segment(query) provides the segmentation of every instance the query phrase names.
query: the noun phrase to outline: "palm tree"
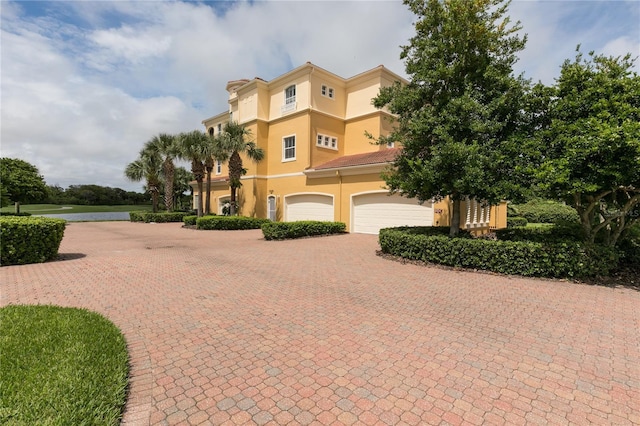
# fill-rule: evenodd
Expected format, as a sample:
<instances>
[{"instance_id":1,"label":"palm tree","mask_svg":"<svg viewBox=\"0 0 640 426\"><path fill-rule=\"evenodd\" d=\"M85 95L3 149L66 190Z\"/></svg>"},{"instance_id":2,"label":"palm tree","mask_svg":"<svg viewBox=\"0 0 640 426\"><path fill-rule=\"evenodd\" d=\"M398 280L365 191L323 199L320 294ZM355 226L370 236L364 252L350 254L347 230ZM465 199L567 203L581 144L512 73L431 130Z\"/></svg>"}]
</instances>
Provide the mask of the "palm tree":
<instances>
[{"instance_id":1,"label":"palm tree","mask_svg":"<svg viewBox=\"0 0 640 426\"><path fill-rule=\"evenodd\" d=\"M143 149L145 151L149 151L160 156L162 163L162 172L164 179L164 199L166 211L169 212L173 210L174 177L175 171L174 159L176 159L179 153L179 148L175 136L161 132L159 135L155 136L146 143Z\"/></svg>"},{"instance_id":2,"label":"palm tree","mask_svg":"<svg viewBox=\"0 0 640 426\"><path fill-rule=\"evenodd\" d=\"M222 139L222 143L224 150L229 154L229 182L231 190L230 205L230 214L235 215L237 210L236 195L237 190L241 185L241 176L246 174L240 154L243 153L250 159L257 163L261 161L265 155L264 150L258 147L254 141L250 140L251 136L250 130L235 122L230 122L225 124Z\"/></svg>"},{"instance_id":3,"label":"palm tree","mask_svg":"<svg viewBox=\"0 0 640 426\"><path fill-rule=\"evenodd\" d=\"M162 160L160 156L156 153L143 149L140 153L139 158L126 166L124 174L130 181L139 182L145 179L147 191L152 195L152 209L155 214L158 209L158 199L161 180Z\"/></svg>"},{"instance_id":4,"label":"palm tree","mask_svg":"<svg viewBox=\"0 0 640 426\"><path fill-rule=\"evenodd\" d=\"M197 206L197 216L203 216L203 183L205 175L205 166L204 162L211 157L211 142L209 136L203 132L198 130L193 131L180 134L178 138L178 143L180 151L179 158L186 160L191 162L191 171L197 183L199 194Z\"/></svg>"},{"instance_id":5,"label":"palm tree","mask_svg":"<svg viewBox=\"0 0 640 426\"><path fill-rule=\"evenodd\" d=\"M228 158L228 154L224 149L224 140L220 134L216 136L210 135L210 148L209 155L205 161L205 166L207 183L206 188L205 214L210 214L211 179L211 174L214 167L215 161L226 161Z\"/></svg>"},{"instance_id":6,"label":"palm tree","mask_svg":"<svg viewBox=\"0 0 640 426\"><path fill-rule=\"evenodd\" d=\"M190 191L193 196L193 189L189 183L190 181L194 180L192 173L183 167L176 167L175 170L173 192L173 205L179 209L184 209L182 202L185 192Z\"/></svg>"}]
</instances>

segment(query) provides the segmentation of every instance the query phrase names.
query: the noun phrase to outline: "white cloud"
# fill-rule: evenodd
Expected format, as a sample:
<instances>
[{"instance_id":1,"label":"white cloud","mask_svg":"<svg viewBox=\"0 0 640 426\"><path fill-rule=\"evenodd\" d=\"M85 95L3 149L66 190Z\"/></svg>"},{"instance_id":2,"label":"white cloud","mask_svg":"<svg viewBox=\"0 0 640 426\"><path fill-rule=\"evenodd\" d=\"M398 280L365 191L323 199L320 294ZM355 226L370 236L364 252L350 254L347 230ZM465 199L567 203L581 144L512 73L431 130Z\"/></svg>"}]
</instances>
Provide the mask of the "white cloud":
<instances>
[{"instance_id":1,"label":"white cloud","mask_svg":"<svg viewBox=\"0 0 640 426\"><path fill-rule=\"evenodd\" d=\"M413 16L400 1L315 1L207 3L171 1L46 2L47 13L28 15L28 3L2 2L1 146L2 156L22 158L38 166L48 182L62 185L90 183L140 190L140 185L127 182L123 175L124 166L135 159L142 144L156 133L200 129L202 119L227 110L226 81L257 76L269 80L308 61L346 78L381 64L404 76L399 46L406 44L413 33ZM639 49L640 3L515 1L510 8L514 20L520 19L530 39L517 67L529 77L551 84L565 58L574 58L576 44L583 43L583 51L594 50L616 55Z\"/></svg>"}]
</instances>

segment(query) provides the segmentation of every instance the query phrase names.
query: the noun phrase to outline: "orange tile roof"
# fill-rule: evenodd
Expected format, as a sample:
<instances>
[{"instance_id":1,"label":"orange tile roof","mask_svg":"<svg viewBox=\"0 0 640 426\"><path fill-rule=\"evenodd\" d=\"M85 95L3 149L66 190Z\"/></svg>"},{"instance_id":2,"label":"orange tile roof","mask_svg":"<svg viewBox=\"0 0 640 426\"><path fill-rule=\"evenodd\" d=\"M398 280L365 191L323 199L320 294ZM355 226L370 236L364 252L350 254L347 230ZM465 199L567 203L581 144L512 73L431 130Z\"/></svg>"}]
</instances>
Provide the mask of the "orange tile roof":
<instances>
[{"instance_id":1,"label":"orange tile roof","mask_svg":"<svg viewBox=\"0 0 640 426\"><path fill-rule=\"evenodd\" d=\"M311 169L314 170L321 170L341 168L373 164L388 163L394 161L401 148L391 148L383 150L368 153L343 156L322 164Z\"/></svg>"}]
</instances>

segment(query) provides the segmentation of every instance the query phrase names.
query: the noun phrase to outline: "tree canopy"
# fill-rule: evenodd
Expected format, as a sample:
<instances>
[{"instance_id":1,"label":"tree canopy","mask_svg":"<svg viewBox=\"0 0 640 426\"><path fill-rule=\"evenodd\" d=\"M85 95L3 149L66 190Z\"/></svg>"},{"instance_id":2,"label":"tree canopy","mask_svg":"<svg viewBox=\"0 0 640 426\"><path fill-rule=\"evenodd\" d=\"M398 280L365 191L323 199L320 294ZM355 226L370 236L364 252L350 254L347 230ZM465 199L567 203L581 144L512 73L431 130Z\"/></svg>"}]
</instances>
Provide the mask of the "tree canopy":
<instances>
[{"instance_id":1,"label":"tree canopy","mask_svg":"<svg viewBox=\"0 0 640 426\"><path fill-rule=\"evenodd\" d=\"M512 68L517 60L516 53L524 48L526 37L518 37L519 23L512 25L506 15L509 2L498 0L404 0L406 4L417 17L415 25L416 33L402 49L401 57L405 62L410 81L406 85L399 82L381 89L374 102L377 108L387 107L396 117L396 127L390 135L380 138L379 143L398 142L404 147L393 166L384 176L390 190L423 201L450 196L453 201L451 235L458 234L460 201L468 196L491 204L505 197L511 182L513 134L518 130L522 118L521 104L524 94L525 80L512 76Z\"/></svg>"},{"instance_id":2,"label":"tree canopy","mask_svg":"<svg viewBox=\"0 0 640 426\"><path fill-rule=\"evenodd\" d=\"M0 159L0 193L5 201L10 201L16 203L16 212L19 212L19 207L20 203L31 203L45 200L47 196L47 187L43 177L39 173L37 167L23 160L4 157Z\"/></svg>"},{"instance_id":3,"label":"tree canopy","mask_svg":"<svg viewBox=\"0 0 640 426\"><path fill-rule=\"evenodd\" d=\"M586 60L579 51L574 61L565 61L555 85L540 93L542 100L537 103L544 108L537 113L541 118L541 127L536 136L536 143L540 151L540 165L534 174L542 194L552 198L563 199L577 210L588 241L615 245L625 231L640 220L640 77L632 71L634 61L628 55L624 57L608 57L591 52Z\"/></svg>"}]
</instances>

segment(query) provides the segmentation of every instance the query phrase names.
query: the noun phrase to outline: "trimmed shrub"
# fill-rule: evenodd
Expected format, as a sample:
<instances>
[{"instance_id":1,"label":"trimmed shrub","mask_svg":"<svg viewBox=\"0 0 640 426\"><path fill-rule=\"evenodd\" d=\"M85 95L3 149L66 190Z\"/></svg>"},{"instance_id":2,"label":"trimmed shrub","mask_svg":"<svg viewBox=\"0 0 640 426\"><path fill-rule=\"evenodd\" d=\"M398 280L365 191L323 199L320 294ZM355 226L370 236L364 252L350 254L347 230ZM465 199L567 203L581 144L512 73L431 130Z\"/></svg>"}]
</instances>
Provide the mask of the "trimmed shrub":
<instances>
[{"instance_id":1,"label":"trimmed shrub","mask_svg":"<svg viewBox=\"0 0 640 426\"><path fill-rule=\"evenodd\" d=\"M263 224L269 222L269 219L255 218L239 216L210 216L205 216L196 219L196 228L202 230L237 230L260 229Z\"/></svg>"},{"instance_id":2,"label":"trimmed shrub","mask_svg":"<svg viewBox=\"0 0 640 426\"><path fill-rule=\"evenodd\" d=\"M66 224L66 220L42 217L0 217L0 265L7 265L39 263L55 259L58 254L59 247L63 237Z\"/></svg>"},{"instance_id":3,"label":"trimmed shrub","mask_svg":"<svg viewBox=\"0 0 640 426\"><path fill-rule=\"evenodd\" d=\"M297 221L295 222L272 222L264 223L261 228L264 236L266 240L277 240L292 239L304 237L326 235L344 233L346 229L346 224L341 222L317 221Z\"/></svg>"},{"instance_id":4,"label":"trimmed shrub","mask_svg":"<svg viewBox=\"0 0 640 426\"><path fill-rule=\"evenodd\" d=\"M628 266L640 268L640 223L627 230L624 238L620 241L618 246L621 253L621 264Z\"/></svg>"},{"instance_id":5,"label":"trimmed shrub","mask_svg":"<svg viewBox=\"0 0 640 426\"><path fill-rule=\"evenodd\" d=\"M495 241L480 239L454 238L438 235L429 236L406 232L406 228L387 228L380 231L379 242L383 252L404 258L457 267L486 270L500 273L527 276L552 277L561 278L606 275L616 267L618 259L616 251L600 246L588 246L576 241L548 243L525 241Z\"/></svg>"},{"instance_id":6,"label":"trimmed shrub","mask_svg":"<svg viewBox=\"0 0 640 426\"><path fill-rule=\"evenodd\" d=\"M18 213L12 212L0 212L0 216L10 216L27 217L32 215L31 213L27 212L22 212Z\"/></svg>"},{"instance_id":7,"label":"trimmed shrub","mask_svg":"<svg viewBox=\"0 0 640 426\"><path fill-rule=\"evenodd\" d=\"M188 215L183 217L183 221L185 226L195 226L198 216L196 215Z\"/></svg>"},{"instance_id":8,"label":"trimmed shrub","mask_svg":"<svg viewBox=\"0 0 640 426\"><path fill-rule=\"evenodd\" d=\"M523 204L511 206L512 211L517 212L517 215L526 218L531 223L547 223L570 222L578 222L579 218L575 209L562 203L551 200L533 200Z\"/></svg>"},{"instance_id":9,"label":"trimmed shrub","mask_svg":"<svg viewBox=\"0 0 640 426\"><path fill-rule=\"evenodd\" d=\"M547 243L564 242L568 241L573 242L580 242L584 240L584 231L578 223L572 223L563 222L549 226L532 227L524 228L513 228L499 229L495 231L498 240L507 241L523 241L543 243Z\"/></svg>"},{"instance_id":10,"label":"trimmed shrub","mask_svg":"<svg viewBox=\"0 0 640 426\"><path fill-rule=\"evenodd\" d=\"M133 211L129 213L131 222L142 222L149 223L153 222L158 223L181 222L183 221L183 218L189 213L183 212L162 212L156 213L143 211L133 212Z\"/></svg>"},{"instance_id":11,"label":"trimmed shrub","mask_svg":"<svg viewBox=\"0 0 640 426\"><path fill-rule=\"evenodd\" d=\"M512 216L514 217L507 217L507 228L521 227L525 227L527 225L528 221L526 218L517 216Z\"/></svg>"}]
</instances>

